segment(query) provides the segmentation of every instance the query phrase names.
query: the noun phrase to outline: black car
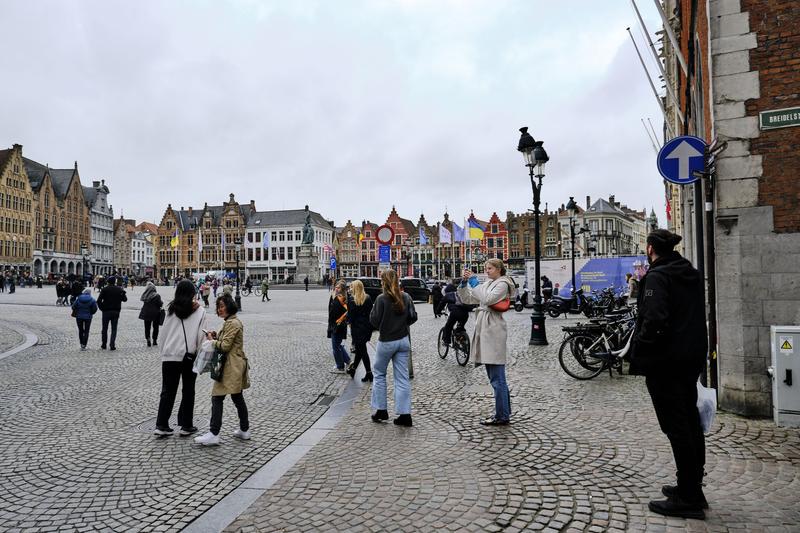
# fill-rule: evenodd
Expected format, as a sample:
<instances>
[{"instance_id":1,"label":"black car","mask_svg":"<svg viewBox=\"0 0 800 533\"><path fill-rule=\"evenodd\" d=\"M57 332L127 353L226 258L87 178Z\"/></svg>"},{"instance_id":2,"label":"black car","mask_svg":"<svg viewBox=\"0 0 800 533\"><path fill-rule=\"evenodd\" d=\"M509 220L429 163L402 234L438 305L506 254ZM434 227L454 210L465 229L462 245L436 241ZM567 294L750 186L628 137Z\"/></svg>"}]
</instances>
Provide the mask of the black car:
<instances>
[{"instance_id":1,"label":"black car","mask_svg":"<svg viewBox=\"0 0 800 533\"><path fill-rule=\"evenodd\" d=\"M416 301L427 302L431 293L424 280L417 278L406 277L400 279L400 284L405 292L412 298L412 301Z\"/></svg>"},{"instance_id":2,"label":"black car","mask_svg":"<svg viewBox=\"0 0 800 533\"><path fill-rule=\"evenodd\" d=\"M381 293L382 295L382 289L381 282L380 278L364 277L359 278L359 280L363 283L365 292L367 293L374 302Z\"/></svg>"}]
</instances>

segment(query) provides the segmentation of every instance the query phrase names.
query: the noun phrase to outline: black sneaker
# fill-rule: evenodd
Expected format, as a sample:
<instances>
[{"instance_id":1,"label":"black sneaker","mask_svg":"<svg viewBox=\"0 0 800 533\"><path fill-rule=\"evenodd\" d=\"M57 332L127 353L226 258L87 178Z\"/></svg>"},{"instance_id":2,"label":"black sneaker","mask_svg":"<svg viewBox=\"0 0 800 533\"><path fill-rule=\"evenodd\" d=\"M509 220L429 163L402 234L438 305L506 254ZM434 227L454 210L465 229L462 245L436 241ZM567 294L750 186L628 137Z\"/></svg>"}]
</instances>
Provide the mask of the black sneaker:
<instances>
[{"instance_id":1,"label":"black sneaker","mask_svg":"<svg viewBox=\"0 0 800 533\"><path fill-rule=\"evenodd\" d=\"M371 417L372 421L378 423L389 419L388 411L386 410L377 410Z\"/></svg>"},{"instance_id":2,"label":"black sneaker","mask_svg":"<svg viewBox=\"0 0 800 533\"><path fill-rule=\"evenodd\" d=\"M662 494L668 498L674 497L678 495L678 487L675 485L664 485L661 490ZM703 509L709 509L708 503L705 496L701 489L700 499L700 503Z\"/></svg>"},{"instance_id":3,"label":"black sneaker","mask_svg":"<svg viewBox=\"0 0 800 533\"><path fill-rule=\"evenodd\" d=\"M169 436L174 434L174 430L172 428L168 427L156 427L156 428L153 433L158 436Z\"/></svg>"},{"instance_id":4,"label":"black sneaker","mask_svg":"<svg viewBox=\"0 0 800 533\"><path fill-rule=\"evenodd\" d=\"M480 425L492 426L509 425L511 421L507 420L499 420L493 417L491 417L480 421Z\"/></svg>"},{"instance_id":5,"label":"black sneaker","mask_svg":"<svg viewBox=\"0 0 800 533\"><path fill-rule=\"evenodd\" d=\"M676 495L665 500L658 500L650 501L648 506L651 511L666 516L670 516L684 518L689 518L701 520L705 520L705 514L701 502L690 502L684 501L680 496Z\"/></svg>"}]
</instances>

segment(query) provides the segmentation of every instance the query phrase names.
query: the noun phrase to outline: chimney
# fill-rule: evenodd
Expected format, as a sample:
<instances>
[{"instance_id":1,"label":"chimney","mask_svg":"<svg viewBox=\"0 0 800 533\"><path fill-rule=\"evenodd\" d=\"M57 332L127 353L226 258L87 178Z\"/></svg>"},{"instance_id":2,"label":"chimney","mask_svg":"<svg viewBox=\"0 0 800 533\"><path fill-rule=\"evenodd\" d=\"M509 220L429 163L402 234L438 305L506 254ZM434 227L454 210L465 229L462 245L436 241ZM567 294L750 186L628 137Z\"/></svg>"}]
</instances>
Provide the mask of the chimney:
<instances>
[{"instance_id":1,"label":"chimney","mask_svg":"<svg viewBox=\"0 0 800 533\"><path fill-rule=\"evenodd\" d=\"M256 208L255 201L251 199L250 202L250 210L254 212L256 211Z\"/></svg>"},{"instance_id":2,"label":"chimney","mask_svg":"<svg viewBox=\"0 0 800 533\"><path fill-rule=\"evenodd\" d=\"M98 181L94 181L93 180L92 185L95 188L99 188L100 186L100 182Z\"/></svg>"},{"instance_id":3,"label":"chimney","mask_svg":"<svg viewBox=\"0 0 800 533\"><path fill-rule=\"evenodd\" d=\"M193 208L194 207L190 206L188 208L188 216L191 217L192 217L193 213Z\"/></svg>"},{"instance_id":4,"label":"chimney","mask_svg":"<svg viewBox=\"0 0 800 533\"><path fill-rule=\"evenodd\" d=\"M105 185L105 180L103 179L101 179L101 184L104 185Z\"/></svg>"},{"instance_id":5,"label":"chimney","mask_svg":"<svg viewBox=\"0 0 800 533\"><path fill-rule=\"evenodd\" d=\"M614 196L613 194L609 196L609 202L613 207L615 204L615 194Z\"/></svg>"},{"instance_id":6,"label":"chimney","mask_svg":"<svg viewBox=\"0 0 800 533\"><path fill-rule=\"evenodd\" d=\"M586 198L586 208L587 210L590 208L591 204L591 199L589 195L587 195Z\"/></svg>"}]
</instances>

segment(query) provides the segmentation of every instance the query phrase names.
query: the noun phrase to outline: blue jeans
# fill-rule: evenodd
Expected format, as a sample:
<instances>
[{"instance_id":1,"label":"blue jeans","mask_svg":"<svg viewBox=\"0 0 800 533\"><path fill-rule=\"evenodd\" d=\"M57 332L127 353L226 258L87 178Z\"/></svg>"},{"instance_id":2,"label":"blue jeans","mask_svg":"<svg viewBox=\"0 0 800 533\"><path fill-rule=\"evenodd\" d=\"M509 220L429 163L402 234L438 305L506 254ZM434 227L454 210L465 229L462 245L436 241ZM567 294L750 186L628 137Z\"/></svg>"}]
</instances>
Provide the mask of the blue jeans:
<instances>
[{"instance_id":1,"label":"blue jeans","mask_svg":"<svg viewBox=\"0 0 800 533\"><path fill-rule=\"evenodd\" d=\"M333 333L331 338L333 355L337 369L344 370L346 366L350 361L349 355L343 344L343 338L334 333Z\"/></svg>"},{"instance_id":2,"label":"blue jeans","mask_svg":"<svg viewBox=\"0 0 800 533\"><path fill-rule=\"evenodd\" d=\"M371 399L371 407L377 410L387 410L387 382L386 377L388 365L391 359L393 366L395 411L398 415L411 413L411 389L408 365L409 361L410 341L408 336L398 340L386 342L378 341L373 366L373 383Z\"/></svg>"},{"instance_id":3,"label":"blue jeans","mask_svg":"<svg viewBox=\"0 0 800 533\"><path fill-rule=\"evenodd\" d=\"M495 420L507 421L510 419L511 409L510 395L505 375L505 365L493 364L486 364L487 375L494 390L495 402Z\"/></svg>"}]
</instances>

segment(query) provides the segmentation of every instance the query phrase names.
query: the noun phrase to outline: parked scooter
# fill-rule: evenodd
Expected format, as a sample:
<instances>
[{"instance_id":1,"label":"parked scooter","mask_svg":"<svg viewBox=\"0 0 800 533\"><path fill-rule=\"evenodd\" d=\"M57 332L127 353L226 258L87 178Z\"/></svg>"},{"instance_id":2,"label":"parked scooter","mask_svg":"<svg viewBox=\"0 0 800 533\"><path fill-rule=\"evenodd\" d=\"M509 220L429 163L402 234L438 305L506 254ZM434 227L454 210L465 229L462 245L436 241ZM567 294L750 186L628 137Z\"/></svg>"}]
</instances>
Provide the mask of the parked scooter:
<instances>
[{"instance_id":1,"label":"parked scooter","mask_svg":"<svg viewBox=\"0 0 800 533\"><path fill-rule=\"evenodd\" d=\"M592 317L593 313L593 307L587 298L584 294L583 289L579 289L573 292L572 297L568 298L560 296L553 296L547 303L544 310L550 317L557 318L562 315L575 314L583 314L587 317Z\"/></svg>"}]
</instances>

